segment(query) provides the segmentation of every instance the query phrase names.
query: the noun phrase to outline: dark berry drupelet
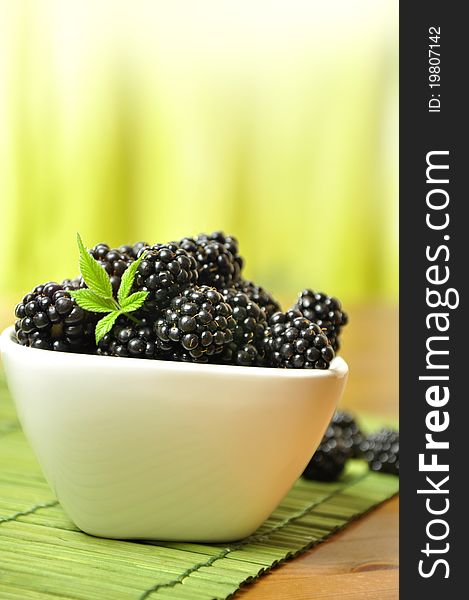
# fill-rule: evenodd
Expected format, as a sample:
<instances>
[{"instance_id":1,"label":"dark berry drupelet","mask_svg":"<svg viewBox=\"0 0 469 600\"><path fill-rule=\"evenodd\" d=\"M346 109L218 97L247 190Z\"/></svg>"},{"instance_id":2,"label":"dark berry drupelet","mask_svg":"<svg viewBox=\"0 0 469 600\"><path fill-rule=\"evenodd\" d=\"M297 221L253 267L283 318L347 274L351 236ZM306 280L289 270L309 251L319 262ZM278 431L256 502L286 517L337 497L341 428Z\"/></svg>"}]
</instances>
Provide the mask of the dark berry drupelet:
<instances>
[{"instance_id":1,"label":"dark berry drupelet","mask_svg":"<svg viewBox=\"0 0 469 600\"><path fill-rule=\"evenodd\" d=\"M145 256L138 268L135 278L133 291L149 291L144 308L150 312L155 312L167 307L171 300L182 293L191 285L196 283L198 279L197 265L194 257L174 243L158 244L151 247L143 247L138 254L145 252Z\"/></svg>"},{"instance_id":2,"label":"dark berry drupelet","mask_svg":"<svg viewBox=\"0 0 469 600\"><path fill-rule=\"evenodd\" d=\"M38 286L30 293L26 295L16 307L15 314L18 319L15 324L15 331L18 342L22 345L43 349L60 351L83 352L92 351L94 342L94 330L98 317L93 313L89 313L77 305L75 301L61 284L51 282Z\"/></svg>"},{"instance_id":3,"label":"dark berry drupelet","mask_svg":"<svg viewBox=\"0 0 469 600\"><path fill-rule=\"evenodd\" d=\"M305 469L302 476L307 479L321 481L335 481L343 471L346 463L351 455L350 449L343 439L340 429L329 426L318 448Z\"/></svg>"},{"instance_id":4,"label":"dark berry drupelet","mask_svg":"<svg viewBox=\"0 0 469 600\"><path fill-rule=\"evenodd\" d=\"M207 286L193 286L172 300L170 306L157 321L155 325L155 331L159 342L158 346L161 353L168 354L172 360L185 360L193 362L207 362L212 357L216 357L222 353L225 346L233 341L233 333L236 323L232 315L232 308L218 291Z\"/></svg>"},{"instance_id":5,"label":"dark berry drupelet","mask_svg":"<svg viewBox=\"0 0 469 600\"><path fill-rule=\"evenodd\" d=\"M361 457L361 453L360 446L364 439L364 436L354 417L351 414L344 411L336 411L331 422L331 426L340 430L344 442L350 447L352 457L357 458Z\"/></svg>"},{"instance_id":6,"label":"dark berry drupelet","mask_svg":"<svg viewBox=\"0 0 469 600\"><path fill-rule=\"evenodd\" d=\"M265 361L265 349L264 344L265 330L267 325L266 316L262 309L244 293L232 288L229 288L222 291L225 300L231 307L236 325L233 334L233 341L227 344L220 358L223 363L245 366L262 366Z\"/></svg>"},{"instance_id":7,"label":"dark berry drupelet","mask_svg":"<svg viewBox=\"0 0 469 600\"><path fill-rule=\"evenodd\" d=\"M156 338L153 328L153 323L145 317L136 313L133 320L126 316L119 317L112 330L105 335L98 344L97 354L102 355L110 356L153 359L157 357Z\"/></svg>"},{"instance_id":8,"label":"dark berry drupelet","mask_svg":"<svg viewBox=\"0 0 469 600\"><path fill-rule=\"evenodd\" d=\"M365 438L360 445L360 449L363 457L368 463L371 470L390 474L399 475L399 431L384 428L379 431Z\"/></svg>"},{"instance_id":9,"label":"dark berry drupelet","mask_svg":"<svg viewBox=\"0 0 469 600\"><path fill-rule=\"evenodd\" d=\"M244 293L261 308L265 312L267 320L275 313L281 311L281 306L267 290L251 281L244 280L240 280L235 286L236 289Z\"/></svg>"},{"instance_id":10,"label":"dark berry drupelet","mask_svg":"<svg viewBox=\"0 0 469 600\"><path fill-rule=\"evenodd\" d=\"M62 288L66 291L75 291L79 289L82 289L86 287L86 285L83 280L79 275L78 277L77 277L73 279L64 279L61 284Z\"/></svg>"},{"instance_id":11,"label":"dark berry drupelet","mask_svg":"<svg viewBox=\"0 0 469 600\"><path fill-rule=\"evenodd\" d=\"M221 232L216 232L209 235L203 234L193 238L189 237L185 238L178 242L179 246L185 250L195 258L199 275L199 285L205 285L217 288L219 290L231 287L239 281L241 272L243 265L243 259L239 256L237 239L231 236L226 236Z\"/></svg>"},{"instance_id":12,"label":"dark berry drupelet","mask_svg":"<svg viewBox=\"0 0 469 600\"><path fill-rule=\"evenodd\" d=\"M265 348L273 367L295 368L327 369L335 355L334 351L329 340L318 325L305 318L298 310L291 310L286 313L277 312L271 317L265 338Z\"/></svg>"},{"instance_id":13,"label":"dark berry drupelet","mask_svg":"<svg viewBox=\"0 0 469 600\"><path fill-rule=\"evenodd\" d=\"M340 347L340 335L342 327L346 325L348 321L348 316L342 309L340 301L323 293L319 293L306 289L301 292L298 298L297 302L293 308L301 311L304 316L321 327L330 340L334 350L338 351Z\"/></svg>"},{"instance_id":14,"label":"dark berry drupelet","mask_svg":"<svg viewBox=\"0 0 469 600\"><path fill-rule=\"evenodd\" d=\"M149 248L151 244L141 241L131 245L123 245L118 248L118 251L133 261L137 259L141 250L144 248Z\"/></svg>"},{"instance_id":15,"label":"dark berry drupelet","mask_svg":"<svg viewBox=\"0 0 469 600\"><path fill-rule=\"evenodd\" d=\"M124 252L117 248L110 248L106 243L99 243L88 251L102 266L108 274L112 285L114 295L116 295L119 288L122 276L129 265L135 260L132 255Z\"/></svg>"}]
</instances>

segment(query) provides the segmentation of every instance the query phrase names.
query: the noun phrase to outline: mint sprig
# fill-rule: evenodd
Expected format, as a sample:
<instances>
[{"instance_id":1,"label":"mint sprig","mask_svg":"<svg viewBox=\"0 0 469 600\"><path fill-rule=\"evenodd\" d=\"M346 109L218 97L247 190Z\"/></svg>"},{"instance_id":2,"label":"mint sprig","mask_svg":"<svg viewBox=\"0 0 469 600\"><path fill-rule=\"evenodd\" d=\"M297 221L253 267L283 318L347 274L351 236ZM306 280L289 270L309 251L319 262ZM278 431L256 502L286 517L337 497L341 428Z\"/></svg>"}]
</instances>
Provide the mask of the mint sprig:
<instances>
[{"instance_id":1,"label":"mint sprig","mask_svg":"<svg viewBox=\"0 0 469 600\"><path fill-rule=\"evenodd\" d=\"M77 234L77 241L80 254L79 262L81 274L88 288L69 292L80 307L90 312L107 313L104 317L99 320L95 329L95 336L97 344L112 328L118 317L135 311L141 307L149 293L141 290L130 294L137 270L144 257L144 253L126 269L122 276L116 300L113 296L112 286L108 275L104 268L92 257L86 249L79 234Z\"/></svg>"}]
</instances>

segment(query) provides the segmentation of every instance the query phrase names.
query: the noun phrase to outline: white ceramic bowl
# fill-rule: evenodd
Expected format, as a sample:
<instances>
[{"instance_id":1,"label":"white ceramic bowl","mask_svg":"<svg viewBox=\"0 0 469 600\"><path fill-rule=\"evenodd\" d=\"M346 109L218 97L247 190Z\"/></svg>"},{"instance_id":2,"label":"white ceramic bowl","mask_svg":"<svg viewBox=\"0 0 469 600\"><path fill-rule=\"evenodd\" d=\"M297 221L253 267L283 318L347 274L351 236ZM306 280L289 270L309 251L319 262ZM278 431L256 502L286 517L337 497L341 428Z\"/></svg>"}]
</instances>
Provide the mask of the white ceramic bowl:
<instances>
[{"instance_id":1,"label":"white ceramic bowl","mask_svg":"<svg viewBox=\"0 0 469 600\"><path fill-rule=\"evenodd\" d=\"M9 328L3 332L0 342L7 379L23 428L49 483L64 509L79 528L93 535L116 538L144 538L191 541L231 541L250 535L277 506L301 473L319 443L344 389L348 371L347 365L340 357L334 360L329 370L290 370L195 364L60 353L23 347L16 343Z\"/></svg>"}]
</instances>

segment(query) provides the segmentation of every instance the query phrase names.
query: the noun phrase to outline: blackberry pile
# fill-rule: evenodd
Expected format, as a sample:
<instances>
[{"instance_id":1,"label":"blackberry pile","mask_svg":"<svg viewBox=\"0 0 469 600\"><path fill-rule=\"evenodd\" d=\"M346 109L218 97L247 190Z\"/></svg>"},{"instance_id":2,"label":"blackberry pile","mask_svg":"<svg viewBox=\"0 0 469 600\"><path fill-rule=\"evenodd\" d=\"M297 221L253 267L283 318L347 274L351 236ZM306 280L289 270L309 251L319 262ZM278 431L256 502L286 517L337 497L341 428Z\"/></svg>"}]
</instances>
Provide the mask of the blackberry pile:
<instances>
[{"instance_id":1,"label":"blackberry pile","mask_svg":"<svg viewBox=\"0 0 469 600\"><path fill-rule=\"evenodd\" d=\"M241 272L243 265L243 259L239 256L238 243L235 237L230 236L226 236L221 232L215 232L209 235L204 234L194 237L188 237L184 238L177 243L180 247L188 252L197 262L199 284L214 287L219 290L225 289L231 287L239 281Z\"/></svg>"},{"instance_id":2,"label":"blackberry pile","mask_svg":"<svg viewBox=\"0 0 469 600\"><path fill-rule=\"evenodd\" d=\"M225 346L224 351L220 358L222 362L229 364L234 364L242 366L264 366L266 359L264 341L266 326L266 315L262 309L244 293L232 288L223 291L224 300L232 307L232 315L235 322L235 327L233 331L233 340Z\"/></svg>"},{"instance_id":3,"label":"blackberry pile","mask_svg":"<svg viewBox=\"0 0 469 600\"><path fill-rule=\"evenodd\" d=\"M231 306L224 301L223 295L213 288L206 286L192 286L171 301L170 306L155 323L155 332L158 339L159 352L173 360L200 362L207 362L211 357L215 358L223 352L225 346L233 341L233 334L236 324L233 318Z\"/></svg>"},{"instance_id":4,"label":"blackberry pile","mask_svg":"<svg viewBox=\"0 0 469 600\"><path fill-rule=\"evenodd\" d=\"M384 428L379 431L369 436L362 441L360 445L360 450L363 456L368 463L371 470L384 473L399 475L399 432L394 430Z\"/></svg>"},{"instance_id":5,"label":"blackberry pile","mask_svg":"<svg viewBox=\"0 0 469 600\"><path fill-rule=\"evenodd\" d=\"M21 345L29 346L34 348L67 352L84 352L93 350L94 329L96 322L96 316L79 307L69 293L65 286L54 282L50 282L43 285L36 286L31 293L27 294L16 307L15 315L18 319L15 324L16 338Z\"/></svg>"},{"instance_id":6,"label":"blackberry pile","mask_svg":"<svg viewBox=\"0 0 469 600\"><path fill-rule=\"evenodd\" d=\"M327 369L335 355L334 351L329 340L318 325L305 318L298 310L291 310L286 313L277 312L271 317L265 336L265 348L271 359L274 366L290 368Z\"/></svg>"},{"instance_id":7,"label":"blackberry pile","mask_svg":"<svg viewBox=\"0 0 469 600\"><path fill-rule=\"evenodd\" d=\"M304 316L321 327L329 339L334 350L338 351L340 347L340 335L342 328L348 323L348 316L342 309L340 301L335 298L322 293L315 292L309 289L305 289L300 294L296 303L293 308L300 311Z\"/></svg>"},{"instance_id":8,"label":"blackberry pile","mask_svg":"<svg viewBox=\"0 0 469 600\"><path fill-rule=\"evenodd\" d=\"M196 284L198 279L197 265L194 258L176 244L171 243L167 244L158 244L151 247L142 247L138 252L138 257L145 251L145 256L139 266L135 277L134 286L134 291L148 291L149 293L144 307L147 312L156 312L166 307L172 299L179 295L191 285Z\"/></svg>"},{"instance_id":9,"label":"blackberry pile","mask_svg":"<svg viewBox=\"0 0 469 600\"><path fill-rule=\"evenodd\" d=\"M86 283L82 276L36 287L17 307L15 329L18 343L36 348L63 351L84 352L111 356L213 363L256 367L328 369L334 357L334 347L338 348L338 336L347 319L338 301L325 295L306 291L301 294L297 307L283 314L279 303L268 291L257 283L243 278L243 261L236 238L220 232L184 238L178 241L151 245L143 241L114 248L102 242L87 250L78 236L82 264L86 265ZM110 286L93 263L90 257L107 273ZM125 285L121 285L126 271Z\"/></svg>"}]
</instances>

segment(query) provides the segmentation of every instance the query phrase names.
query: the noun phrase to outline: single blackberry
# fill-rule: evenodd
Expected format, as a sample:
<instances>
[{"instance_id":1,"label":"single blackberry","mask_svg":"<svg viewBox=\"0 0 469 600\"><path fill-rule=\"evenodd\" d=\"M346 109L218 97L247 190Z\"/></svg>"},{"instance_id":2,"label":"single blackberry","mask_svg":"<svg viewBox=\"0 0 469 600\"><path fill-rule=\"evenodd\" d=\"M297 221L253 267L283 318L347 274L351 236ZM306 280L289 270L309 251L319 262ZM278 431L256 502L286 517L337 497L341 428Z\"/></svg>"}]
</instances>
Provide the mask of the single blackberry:
<instances>
[{"instance_id":1,"label":"single blackberry","mask_svg":"<svg viewBox=\"0 0 469 600\"><path fill-rule=\"evenodd\" d=\"M364 436L353 416L351 414L344 411L337 411L334 415L330 425L336 428L340 429L343 438L345 442L350 448L352 457L357 458L361 457L361 453L360 446L364 439Z\"/></svg>"},{"instance_id":2,"label":"single blackberry","mask_svg":"<svg viewBox=\"0 0 469 600\"><path fill-rule=\"evenodd\" d=\"M25 296L21 302L16 306L15 313L17 320L15 324L15 331L18 342L22 345L43 349L61 351L81 352L92 351L94 342L94 332L97 316L84 310L76 304L74 300L63 286L53 281L36 287L33 291Z\"/></svg>"},{"instance_id":3,"label":"single blackberry","mask_svg":"<svg viewBox=\"0 0 469 600\"><path fill-rule=\"evenodd\" d=\"M193 362L207 362L210 357L221 354L226 344L232 342L236 323L232 315L232 308L218 291L207 286L192 286L181 294L172 300L170 306L157 321L155 325L155 330L161 352L168 353L173 360L189 360Z\"/></svg>"},{"instance_id":4,"label":"single blackberry","mask_svg":"<svg viewBox=\"0 0 469 600\"><path fill-rule=\"evenodd\" d=\"M109 275L113 290L114 295L117 295L123 273L134 260L132 255L122 252L117 248L110 248L106 243L99 243L88 251L103 267Z\"/></svg>"},{"instance_id":5,"label":"single blackberry","mask_svg":"<svg viewBox=\"0 0 469 600\"><path fill-rule=\"evenodd\" d=\"M328 369L335 354L329 340L318 325L305 318L298 310L291 310L286 313L277 312L270 319L269 326L266 330L265 343L266 351L274 367Z\"/></svg>"},{"instance_id":6,"label":"single blackberry","mask_svg":"<svg viewBox=\"0 0 469 600\"><path fill-rule=\"evenodd\" d=\"M281 311L280 305L267 290L251 281L244 280L240 280L235 286L236 289L244 293L261 308L263 309L268 321L275 312Z\"/></svg>"},{"instance_id":7,"label":"single blackberry","mask_svg":"<svg viewBox=\"0 0 469 600\"><path fill-rule=\"evenodd\" d=\"M399 475L399 431L383 428L381 430L365 438L360 445L362 455L368 463L371 470L384 473Z\"/></svg>"},{"instance_id":8,"label":"single blackberry","mask_svg":"<svg viewBox=\"0 0 469 600\"><path fill-rule=\"evenodd\" d=\"M142 252L146 252L145 256L139 266L135 277L133 291L149 291L144 307L146 311L155 312L165 308L173 298L179 295L192 284L196 284L198 277L196 260L187 252L173 243L167 244L158 244L151 247L142 247L139 252L139 257Z\"/></svg>"},{"instance_id":9,"label":"single blackberry","mask_svg":"<svg viewBox=\"0 0 469 600\"><path fill-rule=\"evenodd\" d=\"M138 318L138 323L125 316L120 316L111 331L106 334L98 343L97 354L102 355L110 356L153 359L157 357L156 339L154 334L152 322L146 318L136 314Z\"/></svg>"},{"instance_id":10,"label":"single blackberry","mask_svg":"<svg viewBox=\"0 0 469 600\"><path fill-rule=\"evenodd\" d=\"M267 324L265 312L244 293L233 288L229 288L222 291L224 299L231 307L236 325L233 332L233 341L226 345L220 358L221 362L243 366L261 366L264 362L265 356L264 337Z\"/></svg>"},{"instance_id":11,"label":"single blackberry","mask_svg":"<svg viewBox=\"0 0 469 600\"><path fill-rule=\"evenodd\" d=\"M348 316L342 309L341 304L339 300L322 293L318 293L308 289L304 289L300 294L296 303L293 308L301 311L304 316L321 327L330 340L334 350L337 352L340 347L340 335L342 327L346 325L348 321Z\"/></svg>"},{"instance_id":12,"label":"single blackberry","mask_svg":"<svg viewBox=\"0 0 469 600\"><path fill-rule=\"evenodd\" d=\"M302 476L307 479L321 481L335 481L343 471L346 463L350 456L350 449L344 441L340 429L335 427L329 426L318 448L303 472Z\"/></svg>"},{"instance_id":13,"label":"single blackberry","mask_svg":"<svg viewBox=\"0 0 469 600\"><path fill-rule=\"evenodd\" d=\"M232 286L238 282L243 265L243 260L238 253L238 243L235 237L230 236L226 236L221 232L215 232L209 235L203 233L196 237L187 237L178 242L178 245L194 257L197 262L197 267L199 275L199 285L207 285L221 290Z\"/></svg>"}]
</instances>

